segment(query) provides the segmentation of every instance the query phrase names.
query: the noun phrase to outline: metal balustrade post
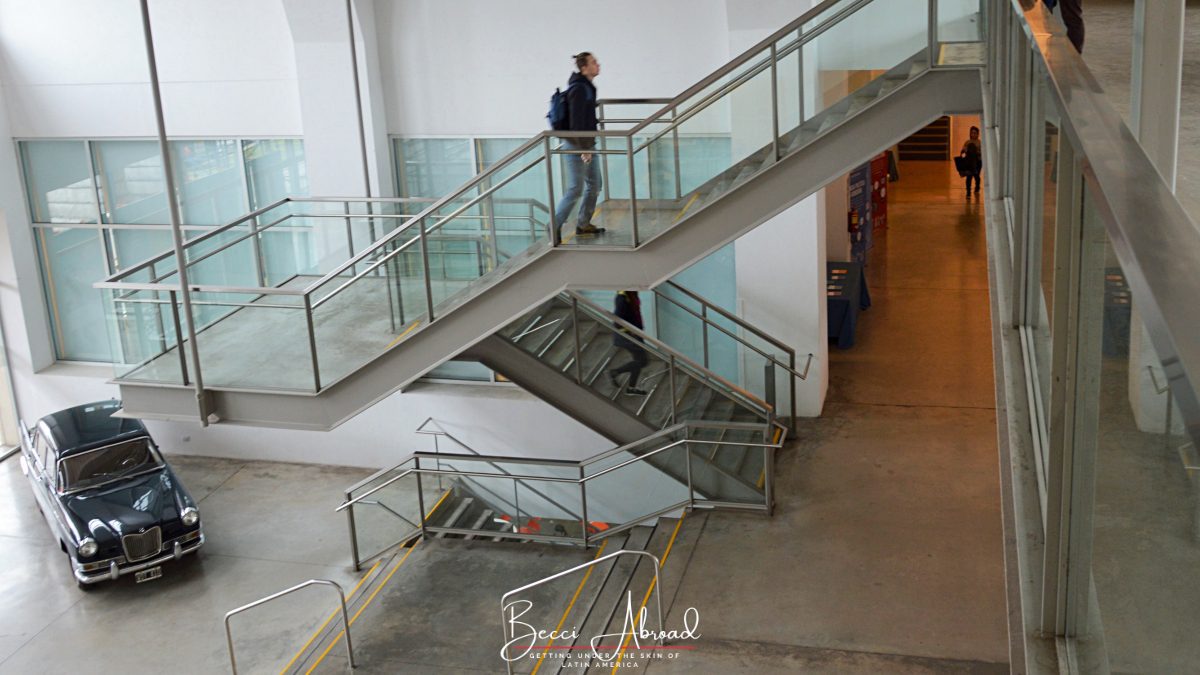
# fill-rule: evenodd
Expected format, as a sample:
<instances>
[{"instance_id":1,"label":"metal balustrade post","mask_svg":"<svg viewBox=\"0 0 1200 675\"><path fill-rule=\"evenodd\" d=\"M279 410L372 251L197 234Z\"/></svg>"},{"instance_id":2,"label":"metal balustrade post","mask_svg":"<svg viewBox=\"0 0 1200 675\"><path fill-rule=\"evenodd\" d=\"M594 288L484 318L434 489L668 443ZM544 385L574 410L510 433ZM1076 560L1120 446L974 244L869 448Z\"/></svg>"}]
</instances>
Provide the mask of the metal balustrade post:
<instances>
[{"instance_id":1,"label":"metal balustrade post","mask_svg":"<svg viewBox=\"0 0 1200 675\"><path fill-rule=\"evenodd\" d=\"M154 310L155 314L155 325L159 336L160 348L160 353L165 354L167 351L167 345L165 329L162 316L160 309L156 306ZM154 262L149 264L150 283L157 283L157 276ZM113 307L115 313L116 305L117 291L109 291L113 301ZM161 302L161 292L153 291L153 299L157 302ZM176 332L177 340L180 335Z\"/></svg>"},{"instance_id":2,"label":"metal balustrade post","mask_svg":"<svg viewBox=\"0 0 1200 675\"><path fill-rule=\"evenodd\" d=\"M630 193L630 201L633 245L636 249L640 242L639 238L637 204L635 168L634 138L632 134L627 137L629 181Z\"/></svg>"},{"instance_id":3,"label":"metal balustrade post","mask_svg":"<svg viewBox=\"0 0 1200 675\"><path fill-rule=\"evenodd\" d=\"M775 367L774 363L768 360L764 365L764 387L765 399L768 405L774 410L776 406L776 400L777 398L775 386Z\"/></svg>"},{"instance_id":4,"label":"metal balustrade post","mask_svg":"<svg viewBox=\"0 0 1200 675\"><path fill-rule=\"evenodd\" d=\"M708 333L708 306L702 303L701 307L702 329L703 364L706 369L710 368L709 344Z\"/></svg>"},{"instance_id":5,"label":"metal balustrade post","mask_svg":"<svg viewBox=\"0 0 1200 675\"><path fill-rule=\"evenodd\" d=\"M305 313L306 327L310 351L311 361L311 365L313 370L314 392L318 394L321 390L321 381L319 369L317 345L315 335L312 304L310 295L306 293L303 297L303 308Z\"/></svg>"},{"instance_id":6,"label":"metal balustrade post","mask_svg":"<svg viewBox=\"0 0 1200 675\"><path fill-rule=\"evenodd\" d=\"M582 535L585 548L589 547L589 539L587 511L586 480L585 482L585 467L581 464L579 467L579 480L581 503L581 517Z\"/></svg>"},{"instance_id":7,"label":"metal balustrade post","mask_svg":"<svg viewBox=\"0 0 1200 675\"><path fill-rule=\"evenodd\" d=\"M780 157L780 148L779 139L780 135L779 122L778 87L777 67L778 63L777 45L773 42L770 47L770 78L772 133L772 163L777 162Z\"/></svg>"},{"instance_id":8,"label":"metal balustrade post","mask_svg":"<svg viewBox=\"0 0 1200 675\"><path fill-rule=\"evenodd\" d=\"M361 570L361 561L357 539L356 524L354 516L354 507L346 509L350 543L352 551L352 558L355 571ZM351 492L345 491L345 502L349 502L352 498Z\"/></svg>"},{"instance_id":9,"label":"metal balustrade post","mask_svg":"<svg viewBox=\"0 0 1200 675\"><path fill-rule=\"evenodd\" d=\"M581 350L579 324L578 303L578 299L572 295L572 324L574 343L574 353L576 380L579 385L583 383L581 360Z\"/></svg>"},{"instance_id":10,"label":"metal balustrade post","mask_svg":"<svg viewBox=\"0 0 1200 675\"><path fill-rule=\"evenodd\" d=\"M677 416L676 386L675 382L676 368L676 359L674 353L670 357L670 364L668 373L669 381L669 391L671 399L671 415L670 417L672 425L678 423Z\"/></svg>"},{"instance_id":11,"label":"metal balustrade post","mask_svg":"<svg viewBox=\"0 0 1200 675\"><path fill-rule=\"evenodd\" d=\"M426 510L424 504L422 476L420 469L420 456L414 457L414 465L417 487L418 504L420 521L421 536L425 539L428 535L426 515Z\"/></svg>"},{"instance_id":12,"label":"metal balustrade post","mask_svg":"<svg viewBox=\"0 0 1200 675\"><path fill-rule=\"evenodd\" d=\"M552 247L560 245L559 236L559 225L556 221L553 176L553 169L552 154L550 146L550 137L546 135L543 139L543 150L547 165L547 181L548 233L548 238ZM604 184L607 190L607 179Z\"/></svg>"},{"instance_id":13,"label":"metal balustrade post","mask_svg":"<svg viewBox=\"0 0 1200 675\"><path fill-rule=\"evenodd\" d=\"M606 149L607 151L607 137L603 135L600 138L601 155L595 159L601 162L601 166L604 200L607 201L611 199L610 193L609 176ZM603 132L607 128L603 120L605 119L604 104L600 103L598 106L598 113L601 121L597 127Z\"/></svg>"},{"instance_id":14,"label":"metal balustrade post","mask_svg":"<svg viewBox=\"0 0 1200 675\"><path fill-rule=\"evenodd\" d=\"M183 337L176 291L172 290L169 293L174 328L182 378L181 383L185 386L189 384L188 366ZM193 343L192 348L196 346Z\"/></svg>"},{"instance_id":15,"label":"metal balustrade post","mask_svg":"<svg viewBox=\"0 0 1200 675\"><path fill-rule=\"evenodd\" d=\"M429 263L428 242L425 224L425 221L417 223L418 228L419 244L421 251L423 266L423 274L425 286L425 291L427 303L427 321L431 323L435 319L433 298L431 273Z\"/></svg>"},{"instance_id":16,"label":"metal balustrade post","mask_svg":"<svg viewBox=\"0 0 1200 675\"><path fill-rule=\"evenodd\" d=\"M684 443L685 455L686 474L689 502L689 508L695 505L695 496L693 480L692 455L692 449L690 443ZM690 433L690 428L685 431L685 439Z\"/></svg>"},{"instance_id":17,"label":"metal balustrade post","mask_svg":"<svg viewBox=\"0 0 1200 675\"><path fill-rule=\"evenodd\" d=\"M928 0L928 22L927 31L929 59L929 66L931 69L937 66L938 56L938 43L937 39L938 19L938 0Z\"/></svg>"},{"instance_id":18,"label":"metal balustrade post","mask_svg":"<svg viewBox=\"0 0 1200 675\"><path fill-rule=\"evenodd\" d=\"M796 378L796 369L795 352L789 353L789 365L791 372L789 376L790 411L791 415L789 427L793 435L798 431L797 426Z\"/></svg>"},{"instance_id":19,"label":"metal balustrade post","mask_svg":"<svg viewBox=\"0 0 1200 675\"><path fill-rule=\"evenodd\" d=\"M677 115L677 108L671 108L671 115L674 155L675 185L675 191L676 199L682 199L681 165L679 131L679 127L675 122Z\"/></svg>"}]
</instances>

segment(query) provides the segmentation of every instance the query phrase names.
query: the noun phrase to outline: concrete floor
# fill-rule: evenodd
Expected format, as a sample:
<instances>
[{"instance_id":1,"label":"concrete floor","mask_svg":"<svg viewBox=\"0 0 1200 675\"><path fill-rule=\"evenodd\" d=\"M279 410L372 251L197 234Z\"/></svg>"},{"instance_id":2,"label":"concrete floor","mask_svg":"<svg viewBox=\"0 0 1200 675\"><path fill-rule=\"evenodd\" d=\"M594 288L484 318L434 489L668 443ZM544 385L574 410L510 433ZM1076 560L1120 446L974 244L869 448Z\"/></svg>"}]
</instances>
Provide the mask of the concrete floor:
<instances>
[{"instance_id":1,"label":"concrete floor","mask_svg":"<svg viewBox=\"0 0 1200 675\"><path fill-rule=\"evenodd\" d=\"M229 670L222 619L226 611L310 578L331 579L350 589L359 577L350 570L344 517L333 512L342 490L370 473L359 469L171 456L170 462L199 504L208 541L198 554L164 566L162 579L140 585L126 578L85 591L76 588L66 560L37 509L28 483L14 458L0 465L0 597L5 599L0 615L0 673L71 673L98 669L136 673L221 673ZM241 673L277 672L337 603L328 590L315 587L233 619Z\"/></svg>"},{"instance_id":2,"label":"concrete floor","mask_svg":"<svg viewBox=\"0 0 1200 675\"><path fill-rule=\"evenodd\" d=\"M794 672L1007 672L1007 633L984 238L981 208L965 200L962 188L945 164L902 164L901 181L892 184L889 196L889 232L878 238L867 272L874 305L860 316L856 347L830 353L831 388L824 416L804 423L798 441L780 453L777 515L770 521L720 512L711 514L675 599L669 626L690 605L700 609L704 637L697 650L671 662L651 664L651 672L697 671L735 673Z\"/></svg>"}]
</instances>

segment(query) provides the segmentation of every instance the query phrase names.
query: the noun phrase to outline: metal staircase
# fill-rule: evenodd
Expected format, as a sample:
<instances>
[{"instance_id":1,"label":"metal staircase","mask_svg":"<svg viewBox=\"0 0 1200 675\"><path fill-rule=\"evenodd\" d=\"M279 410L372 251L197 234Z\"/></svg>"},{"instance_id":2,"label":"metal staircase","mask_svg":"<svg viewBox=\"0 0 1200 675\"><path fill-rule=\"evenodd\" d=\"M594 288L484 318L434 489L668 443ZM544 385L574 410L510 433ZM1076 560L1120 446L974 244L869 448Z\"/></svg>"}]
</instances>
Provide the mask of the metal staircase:
<instances>
[{"instance_id":1,"label":"metal staircase","mask_svg":"<svg viewBox=\"0 0 1200 675\"><path fill-rule=\"evenodd\" d=\"M862 68L883 72L828 104L820 96L820 55L853 35L853 24L889 10L886 0L829 0L815 8L625 130L541 133L449 195L417 210L409 200L285 199L186 243L188 268L246 254L253 282L236 286L193 284L180 289L173 256L167 252L99 283L109 301L124 414L153 419L196 419L303 429L329 430L451 358L470 352L499 364L504 358L500 332L570 288L654 288L713 250L737 238L873 155L945 113L981 108L978 70L930 68L931 38L919 31L899 36ZM554 241L553 205L559 187L554 166L567 150L557 140L569 135L598 135L611 185L594 222L607 228L605 235ZM647 400L608 399L629 414L619 438L663 423L668 399L674 407L718 413L727 403L713 392L714 379L697 386L686 379L661 381ZM692 160L679 140L695 127L719 122L728 125L734 147L730 161L693 186L683 181L679 166ZM587 383L588 394L604 397L605 377ZM180 295L190 294L194 316L183 316ZM611 179L620 169L629 180L623 188ZM278 255L301 249L311 252L303 259ZM545 353L561 358L562 342ZM589 349L586 358L605 358Z\"/></svg>"}]
</instances>

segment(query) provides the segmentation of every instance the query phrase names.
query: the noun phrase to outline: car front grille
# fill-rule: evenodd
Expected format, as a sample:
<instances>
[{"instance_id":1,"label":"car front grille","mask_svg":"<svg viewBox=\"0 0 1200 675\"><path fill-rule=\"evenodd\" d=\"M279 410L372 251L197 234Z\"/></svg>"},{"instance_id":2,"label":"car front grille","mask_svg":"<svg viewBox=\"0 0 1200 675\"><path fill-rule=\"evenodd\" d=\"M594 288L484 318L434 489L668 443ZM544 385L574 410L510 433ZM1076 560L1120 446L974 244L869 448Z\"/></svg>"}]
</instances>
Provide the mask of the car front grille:
<instances>
[{"instance_id":1,"label":"car front grille","mask_svg":"<svg viewBox=\"0 0 1200 675\"><path fill-rule=\"evenodd\" d=\"M141 533L129 534L122 537L122 543L127 561L134 562L150 557L160 552L162 544L160 527L156 526Z\"/></svg>"}]
</instances>

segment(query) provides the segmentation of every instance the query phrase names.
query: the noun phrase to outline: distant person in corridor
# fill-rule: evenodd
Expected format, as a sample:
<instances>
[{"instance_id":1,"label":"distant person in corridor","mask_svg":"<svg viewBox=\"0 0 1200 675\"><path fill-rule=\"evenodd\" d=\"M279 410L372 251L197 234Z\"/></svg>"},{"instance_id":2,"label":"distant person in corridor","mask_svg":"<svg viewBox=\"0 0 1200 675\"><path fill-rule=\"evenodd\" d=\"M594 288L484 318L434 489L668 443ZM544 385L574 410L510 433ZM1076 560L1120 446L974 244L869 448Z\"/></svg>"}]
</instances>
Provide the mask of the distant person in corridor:
<instances>
[{"instance_id":1,"label":"distant person in corridor","mask_svg":"<svg viewBox=\"0 0 1200 675\"><path fill-rule=\"evenodd\" d=\"M614 335L614 346L629 352L632 360L622 366L608 370L609 377L614 387L620 387L618 375L628 372L630 376L624 392L630 395L647 395L646 391L637 386L642 370L649 361L646 352L640 343L642 338L631 334L626 330L619 327ZM640 301L637 291L621 291L616 294L614 305L614 313L619 318L639 329L644 328L640 307Z\"/></svg>"},{"instance_id":2,"label":"distant person in corridor","mask_svg":"<svg viewBox=\"0 0 1200 675\"><path fill-rule=\"evenodd\" d=\"M982 167L982 148L980 138L980 131L978 127L972 126L970 130L970 137L964 144L959 155L964 159L963 168L966 184L967 198L969 199L972 193L972 178L975 184L974 194L978 195L980 191L980 174Z\"/></svg>"},{"instance_id":3,"label":"distant person in corridor","mask_svg":"<svg viewBox=\"0 0 1200 675\"><path fill-rule=\"evenodd\" d=\"M1067 29L1067 36L1078 53L1082 53L1085 36L1085 30L1082 6L1083 0L1042 0L1051 11L1058 7L1060 16Z\"/></svg>"},{"instance_id":4,"label":"distant person in corridor","mask_svg":"<svg viewBox=\"0 0 1200 675\"><path fill-rule=\"evenodd\" d=\"M590 223L602 185L600 164L592 153L565 155L566 168L565 191L555 210L558 239L561 241L562 228L582 194L582 203L579 209L575 233L592 235L605 231ZM581 52L573 57L578 72L571 74L566 92L568 111L568 131L596 131L598 127L596 112L597 92L592 80L600 74L600 64L591 52ZM563 146L571 150L593 150L597 142L594 137L564 139Z\"/></svg>"}]
</instances>

